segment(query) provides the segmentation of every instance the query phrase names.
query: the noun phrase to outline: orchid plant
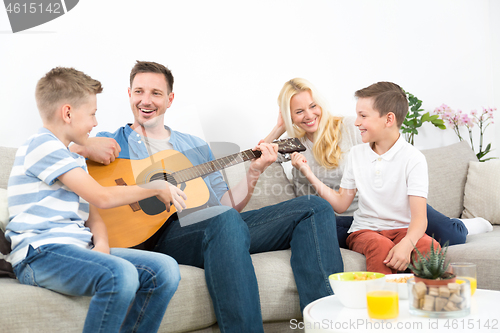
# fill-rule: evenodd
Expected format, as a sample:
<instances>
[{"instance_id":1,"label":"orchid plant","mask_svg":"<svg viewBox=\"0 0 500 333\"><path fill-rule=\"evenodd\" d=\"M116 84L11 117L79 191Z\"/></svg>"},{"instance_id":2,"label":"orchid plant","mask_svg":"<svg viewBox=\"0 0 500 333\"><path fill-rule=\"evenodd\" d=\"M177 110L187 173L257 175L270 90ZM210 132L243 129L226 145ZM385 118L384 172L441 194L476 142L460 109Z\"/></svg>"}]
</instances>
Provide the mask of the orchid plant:
<instances>
[{"instance_id":1,"label":"orchid plant","mask_svg":"<svg viewBox=\"0 0 500 333\"><path fill-rule=\"evenodd\" d=\"M496 157L484 158L491 150L491 142L483 149L483 139L485 131L489 125L494 123L493 114L497 109L495 108L483 108L481 113L476 110L472 110L470 114L464 113L461 109L454 110L446 104L443 104L434 110L434 113L438 115L451 126L461 142L464 140L460 132L460 127L463 126L467 129L472 149L475 153L472 130L476 123L479 128L479 150L476 154L479 161L482 162L495 158Z\"/></svg>"}]
</instances>

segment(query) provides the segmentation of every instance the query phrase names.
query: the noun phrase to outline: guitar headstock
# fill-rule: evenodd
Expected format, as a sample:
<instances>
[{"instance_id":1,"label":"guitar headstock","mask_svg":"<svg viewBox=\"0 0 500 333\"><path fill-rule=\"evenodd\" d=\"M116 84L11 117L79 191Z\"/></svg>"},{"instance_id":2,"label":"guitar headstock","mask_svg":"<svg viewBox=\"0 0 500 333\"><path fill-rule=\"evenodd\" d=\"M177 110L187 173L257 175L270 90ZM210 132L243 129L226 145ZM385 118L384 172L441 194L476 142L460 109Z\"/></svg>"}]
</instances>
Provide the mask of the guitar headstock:
<instances>
[{"instance_id":1,"label":"guitar headstock","mask_svg":"<svg viewBox=\"0 0 500 333\"><path fill-rule=\"evenodd\" d=\"M290 138L286 139L283 139L274 141L272 142L278 144L278 151L283 154L289 154L289 153L305 151L306 147L302 144L298 138Z\"/></svg>"}]
</instances>

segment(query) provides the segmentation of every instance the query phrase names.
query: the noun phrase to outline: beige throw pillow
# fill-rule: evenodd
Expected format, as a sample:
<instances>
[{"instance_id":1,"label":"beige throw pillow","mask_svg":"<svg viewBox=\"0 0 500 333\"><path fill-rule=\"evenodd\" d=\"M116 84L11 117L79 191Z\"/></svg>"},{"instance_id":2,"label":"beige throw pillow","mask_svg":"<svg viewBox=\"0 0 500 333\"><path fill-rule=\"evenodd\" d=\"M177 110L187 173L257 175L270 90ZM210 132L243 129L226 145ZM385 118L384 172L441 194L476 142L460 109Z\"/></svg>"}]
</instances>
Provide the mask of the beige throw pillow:
<instances>
[{"instance_id":1,"label":"beige throw pillow","mask_svg":"<svg viewBox=\"0 0 500 333\"><path fill-rule=\"evenodd\" d=\"M469 161L477 161L475 154L466 141L459 141L461 142L444 147L422 150L422 152L426 158L429 172L429 191L427 201L429 205L439 212L451 218L458 218L462 214L463 208L464 188L468 170Z\"/></svg>"},{"instance_id":2,"label":"beige throw pillow","mask_svg":"<svg viewBox=\"0 0 500 333\"><path fill-rule=\"evenodd\" d=\"M500 224L500 160L491 160L486 162L470 162L469 166L467 179L464 194L464 209L462 214L462 218L466 218L481 217L493 224Z\"/></svg>"}]
</instances>

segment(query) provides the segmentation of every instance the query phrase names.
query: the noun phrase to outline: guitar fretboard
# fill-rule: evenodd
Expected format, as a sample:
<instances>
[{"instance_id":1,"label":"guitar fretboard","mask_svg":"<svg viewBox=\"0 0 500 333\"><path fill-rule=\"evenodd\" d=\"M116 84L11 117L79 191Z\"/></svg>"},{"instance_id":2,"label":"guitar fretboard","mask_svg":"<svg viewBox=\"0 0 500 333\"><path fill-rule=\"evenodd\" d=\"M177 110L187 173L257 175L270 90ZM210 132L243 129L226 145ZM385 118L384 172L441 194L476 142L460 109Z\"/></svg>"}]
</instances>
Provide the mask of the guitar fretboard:
<instances>
[{"instance_id":1,"label":"guitar fretboard","mask_svg":"<svg viewBox=\"0 0 500 333\"><path fill-rule=\"evenodd\" d=\"M162 179L174 184L184 183L189 181L223 169L261 156L261 151L249 149L244 151L227 156L211 161L171 173L163 172L157 173L151 176L150 181ZM304 151L306 149L297 138L290 138L274 141L278 146L278 152L285 154Z\"/></svg>"},{"instance_id":2,"label":"guitar fretboard","mask_svg":"<svg viewBox=\"0 0 500 333\"><path fill-rule=\"evenodd\" d=\"M262 153L259 151L254 151L249 149L244 151L234 154L201 164L182 170L173 173L172 175L177 182L178 183L186 182L195 178L202 177L206 175L214 172L219 171L227 167L235 165L252 159L260 157Z\"/></svg>"}]
</instances>

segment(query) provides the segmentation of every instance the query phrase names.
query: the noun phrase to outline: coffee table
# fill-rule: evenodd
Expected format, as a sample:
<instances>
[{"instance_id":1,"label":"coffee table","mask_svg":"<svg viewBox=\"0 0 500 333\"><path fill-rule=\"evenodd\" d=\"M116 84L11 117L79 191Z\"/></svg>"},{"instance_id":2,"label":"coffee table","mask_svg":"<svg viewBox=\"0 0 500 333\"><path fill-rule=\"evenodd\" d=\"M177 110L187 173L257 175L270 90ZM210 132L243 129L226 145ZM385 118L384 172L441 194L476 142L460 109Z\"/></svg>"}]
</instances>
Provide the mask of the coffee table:
<instances>
[{"instance_id":1,"label":"coffee table","mask_svg":"<svg viewBox=\"0 0 500 333\"><path fill-rule=\"evenodd\" d=\"M463 318L441 319L420 317L410 315L408 300L399 300L399 317L392 321L375 321L368 318L367 309L353 309L344 307L335 295L322 298L315 301L306 306L303 315L303 322L290 322L290 328L304 328L306 333L360 332L382 332L386 331L395 332L451 332L455 333L464 332L470 333L477 332L500 332L500 291L477 289L471 300L471 313Z\"/></svg>"}]
</instances>

